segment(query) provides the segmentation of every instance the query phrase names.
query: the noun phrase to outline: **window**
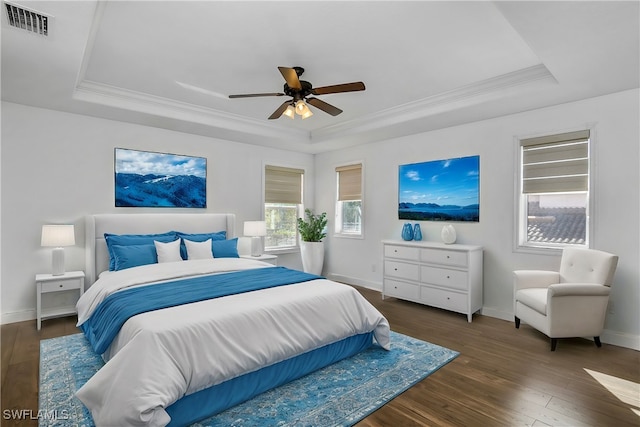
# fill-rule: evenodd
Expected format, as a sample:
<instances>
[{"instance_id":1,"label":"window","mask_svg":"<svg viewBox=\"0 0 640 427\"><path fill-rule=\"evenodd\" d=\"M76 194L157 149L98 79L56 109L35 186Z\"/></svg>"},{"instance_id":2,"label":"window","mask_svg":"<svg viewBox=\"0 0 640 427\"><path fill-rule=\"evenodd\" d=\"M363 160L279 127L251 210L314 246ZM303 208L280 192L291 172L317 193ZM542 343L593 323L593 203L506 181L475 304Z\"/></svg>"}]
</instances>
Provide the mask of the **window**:
<instances>
[{"instance_id":1,"label":"window","mask_svg":"<svg viewBox=\"0 0 640 427\"><path fill-rule=\"evenodd\" d=\"M295 248L298 244L297 219L301 214L302 210L304 170L267 165L265 165L265 209L264 216L267 228L267 235L265 239L265 251L283 250Z\"/></svg>"},{"instance_id":2,"label":"window","mask_svg":"<svg viewBox=\"0 0 640 427\"><path fill-rule=\"evenodd\" d=\"M518 230L519 246L536 247L563 247L567 245L578 245L588 247L589 239L589 172L590 132L587 130L520 140L520 196Z\"/></svg>"},{"instance_id":3,"label":"window","mask_svg":"<svg viewBox=\"0 0 640 427\"><path fill-rule=\"evenodd\" d=\"M341 166L336 168L337 178L337 194L335 232L339 234L353 236L362 236L362 164L352 164L354 165Z\"/></svg>"}]
</instances>

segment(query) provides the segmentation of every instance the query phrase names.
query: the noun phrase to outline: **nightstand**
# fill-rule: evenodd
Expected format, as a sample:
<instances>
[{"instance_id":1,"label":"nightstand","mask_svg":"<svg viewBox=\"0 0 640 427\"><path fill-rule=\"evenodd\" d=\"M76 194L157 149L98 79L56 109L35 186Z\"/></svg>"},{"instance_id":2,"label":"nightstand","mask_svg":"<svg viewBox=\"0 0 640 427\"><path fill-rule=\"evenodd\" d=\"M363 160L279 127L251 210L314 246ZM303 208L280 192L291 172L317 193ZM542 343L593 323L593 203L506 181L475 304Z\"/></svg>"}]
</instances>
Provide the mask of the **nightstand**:
<instances>
[{"instance_id":1,"label":"nightstand","mask_svg":"<svg viewBox=\"0 0 640 427\"><path fill-rule=\"evenodd\" d=\"M241 255L240 258L251 259L258 260L270 263L274 265L277 265L277 258L279 258L275 255L265 254L263 254L259 256L245 255Z\"/></svg>"},{"instance_id":2,"label":"nightstand","mask_svg":"<svg viewBox=\"0 0 640 427\"><path fill-rule=\"evenodd\" d=\"M85 274L81 271L66 272L62 275L40 274L36 274L37 296L37 329L41 330L41 322L46 319L76 314L76 310L75 305L42 309L42 296L45 294L73 290L78 290L80 297L84 292L84 280Z\"/></svg>"}]
</instances>

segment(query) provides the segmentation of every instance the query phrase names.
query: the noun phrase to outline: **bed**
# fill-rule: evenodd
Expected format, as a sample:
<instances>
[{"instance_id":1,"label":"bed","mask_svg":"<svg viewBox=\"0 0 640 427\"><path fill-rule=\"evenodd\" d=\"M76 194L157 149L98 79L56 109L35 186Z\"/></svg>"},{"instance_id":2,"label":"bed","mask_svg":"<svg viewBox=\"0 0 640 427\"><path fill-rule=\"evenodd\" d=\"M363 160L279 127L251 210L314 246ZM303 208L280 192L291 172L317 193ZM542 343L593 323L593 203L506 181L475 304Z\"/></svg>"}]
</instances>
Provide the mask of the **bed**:
<instances>
[{"instance_id":1,"label":"bed","mask_svg":"<svg viewBox=\"0 0 640 427\"><path fill-rule=\"evenodd\" d=\"M375 343L389 350L389 325L386 319L352 287L309 274L233 254L235 218L232 214L105 214L86 217L86 267L89 288L78 302L78 323L96 352L107 362L76 394L92 413L96 425L188 425L249 399L256 395L364 350ZM155 244L157 257L165 257L163 261L124 266L128 258L114 255L114 238L123 239L133 236L161 235L165 241ZM214 241L198 242L199 247L211 247L213 258L187 260L166 258L164 250L179 245L165 233L177 233L182 257L186 258L183 245L193 236L214 235ZM127 251L147 251L150 245L132 239ZM113 268L114 257L125 268Z\"/></svg>"}]
</instances>

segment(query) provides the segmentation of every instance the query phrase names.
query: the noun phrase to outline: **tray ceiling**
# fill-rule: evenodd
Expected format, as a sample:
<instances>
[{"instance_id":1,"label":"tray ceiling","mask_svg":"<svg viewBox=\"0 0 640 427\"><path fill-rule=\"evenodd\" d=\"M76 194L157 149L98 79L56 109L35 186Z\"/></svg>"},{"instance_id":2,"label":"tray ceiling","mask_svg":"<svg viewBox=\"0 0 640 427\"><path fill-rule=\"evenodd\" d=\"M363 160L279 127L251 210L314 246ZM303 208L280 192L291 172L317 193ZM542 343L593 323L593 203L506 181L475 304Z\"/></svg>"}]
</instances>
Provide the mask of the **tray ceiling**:
<instances>
[{"instance_id":1,"label":"tray ceiling","mask_svg":"<svg viewBox=\"0 0 640 427\"><path fill-rule=\"evenodd\" d=\"M51 17L47 38L12 28L2 16L2 100L148 125L219 138L309 152L318 152L410 134L639 87L639 2L410 2L376 1L336 2L126 1L85 2L29 1L22 5ZM312 107L314 115L306 120L266 119L287 98L275 97L228 99L230 93L282 92L284 81L277 67L304 66L304 78L316 87L363 80L366 91L317 96L345 111L334 117Z\"/></svg>"}]
</instances>

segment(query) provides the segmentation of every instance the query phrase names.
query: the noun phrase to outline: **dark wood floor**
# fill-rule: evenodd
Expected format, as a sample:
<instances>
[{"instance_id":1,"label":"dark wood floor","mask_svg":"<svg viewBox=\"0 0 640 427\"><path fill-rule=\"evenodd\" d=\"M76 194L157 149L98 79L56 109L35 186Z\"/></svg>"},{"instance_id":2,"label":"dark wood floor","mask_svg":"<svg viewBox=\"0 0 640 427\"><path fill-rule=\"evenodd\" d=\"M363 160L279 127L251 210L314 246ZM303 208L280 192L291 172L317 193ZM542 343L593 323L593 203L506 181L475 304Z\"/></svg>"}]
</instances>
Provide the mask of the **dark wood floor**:
<instances>
[{"instance_id":1,"label":"dark wood floor","mask_svg":"<svg viewBox=\"0 0 640 427\"><path fill-rule=\"evenodd\" d=\"M517 331L512 323L476 314L471 324L467 323L466 316L397 300L392 298L382 301L378 292L359 289L387 318L395 331L459 351L460 356L359 423L359 427L388 426L640 426L640 352L605 344L599 349L590 341L582 339L559 340L557 351L550 353L548 338L524 324ZM2 380L1 399L2 417L0 424L10 426L37 426L37 420L7 420L7 410L28 410L35 418L37 411L39 340L78 332L74 325L75 319L70 317L45 321L41 331L36 331L34 321L2 325Z\"/></svg>"}]
</instances>

